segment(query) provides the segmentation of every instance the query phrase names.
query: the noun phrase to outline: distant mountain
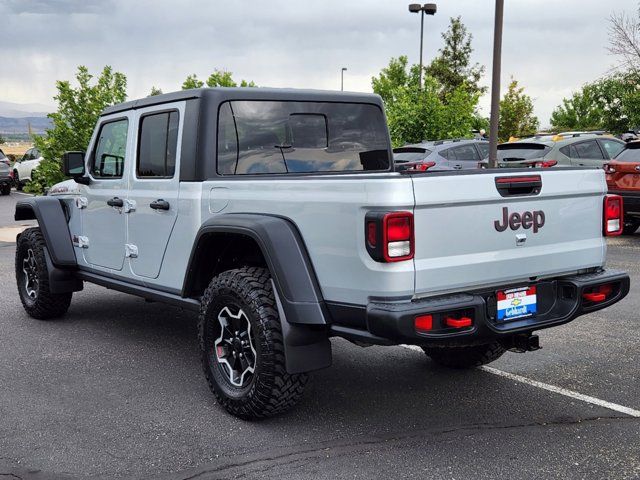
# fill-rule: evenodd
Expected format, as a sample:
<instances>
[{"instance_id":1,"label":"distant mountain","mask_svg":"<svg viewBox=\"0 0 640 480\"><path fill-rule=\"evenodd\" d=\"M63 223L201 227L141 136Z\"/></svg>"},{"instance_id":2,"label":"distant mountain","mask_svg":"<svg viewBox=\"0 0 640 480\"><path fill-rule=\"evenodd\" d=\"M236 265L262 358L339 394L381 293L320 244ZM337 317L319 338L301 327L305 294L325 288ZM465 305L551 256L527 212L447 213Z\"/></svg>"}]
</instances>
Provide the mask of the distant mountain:
<instances>
[{"instance_id":1,"label":"distant mountain","mask_svg":"<svg viewBox=\"0 0 640 480\"><path fill-rule=\"evenodd\" d=\"M29 124L31 127L31 133L38 134L44 133L46 129L51 128L52 123L50 118L42 116L30 116L18 118L0 116L0 134L12 134L29 133Z\"/></svg>"},{"instance_id":2,"label":"distant mountain","mask_svg":"<svg viewBox=\"0 0 640 480\"><path fill-rule=\"evenodd\" d=\"M48 113L55 111L55 107L37 103L23 104L10 102L0 101L0 116L16 118L37 117L44 117Z\"/></svg>"}]
</instances>

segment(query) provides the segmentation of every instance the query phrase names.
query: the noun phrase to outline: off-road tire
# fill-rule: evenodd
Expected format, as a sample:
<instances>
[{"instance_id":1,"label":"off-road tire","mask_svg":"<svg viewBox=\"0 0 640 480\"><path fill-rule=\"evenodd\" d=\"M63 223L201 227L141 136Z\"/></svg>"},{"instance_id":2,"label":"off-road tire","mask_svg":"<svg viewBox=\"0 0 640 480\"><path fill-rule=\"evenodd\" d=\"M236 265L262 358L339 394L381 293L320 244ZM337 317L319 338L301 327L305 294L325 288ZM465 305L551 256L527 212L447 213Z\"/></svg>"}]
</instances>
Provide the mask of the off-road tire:
<instances>
[{"instance_id":1,"label":"off-road tire","mask_svg":"<svg viewBox=\"0 0 640 480\"><path fill-rule=\"evenodd\" d=\"M637 230L639 226L640 228L640 222L636 221L628 221L630 222L625 221L623 225L623 235L633 235Z\"/></svg>"},{"instance_id":2,"label":"off-road tire","mask_svg":"<svg viewBox=\"0 0 640 480\"><path fill-rule=\"evenodd\" d=\"M40 229L36 227L27 229L18 237L16 248L15 266L16 278L19 296L26 312L32 317L39 320L48 320L60 317L66 313L70 305L72 293L54 294L49 289L49 280L47 264L45 257L46 244ZM26 279L23 262L28 255L29 250L31 250L35 261L35 275L37 283L35 298L29 296L25 285Z\"/></svg>"},{"instance_id":3,"label":"off-road tire","mask_svg":"<svg viewBox=\"0 0 640 480\"><path fill-rule=\"evenodd\" d=\"M4 184L0 189L0 194L4 196L9 195L10 195L11 191L11 185L7 184Z\"/></svg>"},{"instance_id":4,"label":"off-road tire","mask_svg":"<svg viewBox=\"0 0 640 480\"><path fill-rule=\"evenodd\" d=\"M308 378L308 374L290 374L286 373L283 339L279 317L272 288L271 277L267 269L255 267L245 267L224 272L212 279L202 298L198 324L198 332L202 364L207 381L219 404L234 416L248 420L263 418L281 413L293 407L302 397ZM240 387L232 385L222 368L215 351L214 342L220 331L218 316L229 305L243 310L249 322L254 346L256 351L255 370L247 384Z\"/></svg>"},{"instance_id":5,"label":"off-road tire","mask_svg":"<svg viewBox=\"0 0 640 480\"><path fill-rule=\"evenodd\" d=\"M429 356L432 361L442 366L459 369L472 368L491 363L499 358L505 353L506 349L498 342L482 345L447 347L421 347L428 357Z\"/></svg>"}]
</instances>

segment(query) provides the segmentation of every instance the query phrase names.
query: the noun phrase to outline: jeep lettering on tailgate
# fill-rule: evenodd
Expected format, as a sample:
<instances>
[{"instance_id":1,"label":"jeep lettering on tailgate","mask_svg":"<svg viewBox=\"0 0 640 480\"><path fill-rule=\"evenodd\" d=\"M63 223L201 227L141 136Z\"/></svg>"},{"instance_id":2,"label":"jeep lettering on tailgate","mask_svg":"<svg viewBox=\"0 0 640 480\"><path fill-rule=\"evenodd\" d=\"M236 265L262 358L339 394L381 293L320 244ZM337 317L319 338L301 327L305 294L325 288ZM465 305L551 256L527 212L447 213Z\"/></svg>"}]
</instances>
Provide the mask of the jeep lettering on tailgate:
<instances>
[{"instance_id":1,"label":"jeep lettering on tailgate","mask_svg":"<svg viewBox=\"0 0 640 480\"><path fill-rule=\"evenodd\" d=\"M545 213L541 210L530 212L531 211L526 211L521 214L516 212L509 214L507 206L502 208L502 224L500 220L494 221L494 227L499 232L505 231L508 227L512 230L517 230L521 227L525 229L529 229L533 227L533 233L537 233L539 229L543 227L545 222Z\"/></svg>"}]
</instances>

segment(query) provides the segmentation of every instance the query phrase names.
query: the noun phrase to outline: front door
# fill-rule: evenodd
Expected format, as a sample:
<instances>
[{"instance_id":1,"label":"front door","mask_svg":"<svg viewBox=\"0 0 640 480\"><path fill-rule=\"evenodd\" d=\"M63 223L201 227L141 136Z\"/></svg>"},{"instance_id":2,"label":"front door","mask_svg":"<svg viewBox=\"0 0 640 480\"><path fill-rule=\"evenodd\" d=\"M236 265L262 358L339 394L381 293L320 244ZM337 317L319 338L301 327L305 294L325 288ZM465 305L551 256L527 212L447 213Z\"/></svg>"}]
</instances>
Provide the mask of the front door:
<instances>
[{"instance_id":1,"label":"front door","mask_svg":"<svg viewBox=\"0 0 640 480\"><path fill-rule=\"evenodd\" d=\"M133 210L129 213L127 247L131 257L131 269L135 275L150 278L158 277L168 243L177 218L178 205L180 149L178 140L184 111L183 103L170 105L162 105L139 110L135 116L138 130L135 161L130 183L129 202Z\"/></svg>"},{"instance_id":2,"label":"front door","mask_svg":"<svg viewBox=\"0 0 640 480\"><path fill-rule=\"evenodd\" d=\"M91 265L121 271L124 263L126 236L126 220L123 207L127 194L128 170L127 166L131 159L130 130L133 125L131 112L127 115L120 115L111 119L104 119L100 125L88 163L88 172L91 182L86 191L87 205L82 214L82 233L87 245L83 250L84 260Z\"/></svg>"}]
</instances>

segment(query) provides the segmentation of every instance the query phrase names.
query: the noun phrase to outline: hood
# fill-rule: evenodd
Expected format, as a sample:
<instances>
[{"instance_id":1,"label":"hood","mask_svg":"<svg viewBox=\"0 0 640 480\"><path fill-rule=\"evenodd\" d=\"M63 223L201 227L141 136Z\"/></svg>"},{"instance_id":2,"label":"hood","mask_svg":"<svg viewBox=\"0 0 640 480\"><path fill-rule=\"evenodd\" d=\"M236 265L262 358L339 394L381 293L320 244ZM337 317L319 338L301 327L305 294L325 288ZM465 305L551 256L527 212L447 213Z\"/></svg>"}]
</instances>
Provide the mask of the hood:
<instances>
[{"instance_id":1,"label":"hood","mask_svg":"<svg viewBox=\"0 0 640 480\"><path fill-rule=\"evenodd\" d=\"M65 195L76 195L80 194L79 185L72 179L64 181L54 185L49 189L47 194L48 196Z\"/></svg>"}]
</instances>

